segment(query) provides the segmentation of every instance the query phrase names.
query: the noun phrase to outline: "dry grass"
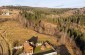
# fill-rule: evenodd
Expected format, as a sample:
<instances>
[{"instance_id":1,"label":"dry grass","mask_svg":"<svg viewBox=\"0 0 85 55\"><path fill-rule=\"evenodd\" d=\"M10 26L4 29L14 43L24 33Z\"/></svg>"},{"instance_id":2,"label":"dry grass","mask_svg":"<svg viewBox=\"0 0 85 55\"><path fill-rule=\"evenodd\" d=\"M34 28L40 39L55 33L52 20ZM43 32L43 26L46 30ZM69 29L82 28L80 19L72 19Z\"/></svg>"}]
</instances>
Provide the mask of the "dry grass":
<instances>
[{"instance_id":1,"label":"dry grass","mask_svg":"<svg viewBox=\"0 0 85 55\"><path fill-rule=\"evenodd\" d=\"M47 35L41 34L38 33L30 29L25 28L21 25L19 25L21 24L15 21L8 21L4 22L0 24L0 28L1 30L0 31L1 33L4 32L5 39L6 37L9 41L10 44L11 42L11 44L17 40L21 43L22 43L29 39L33 36L38 36L39 41L43 41L48 40L52 42L52 37ZM53 41L54 41L54 40L53 39Z\"/></svg>"}]
</instances>

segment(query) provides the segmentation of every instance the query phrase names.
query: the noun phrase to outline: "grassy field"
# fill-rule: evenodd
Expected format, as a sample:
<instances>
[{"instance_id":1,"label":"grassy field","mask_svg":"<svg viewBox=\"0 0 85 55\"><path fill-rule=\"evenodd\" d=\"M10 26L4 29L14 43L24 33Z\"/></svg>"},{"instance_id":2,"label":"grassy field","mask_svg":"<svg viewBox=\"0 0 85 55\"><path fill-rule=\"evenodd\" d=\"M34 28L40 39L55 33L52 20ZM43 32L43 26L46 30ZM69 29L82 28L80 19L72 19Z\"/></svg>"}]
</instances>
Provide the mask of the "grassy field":
<instances>
[{"instance_id":1,"label":"grassy field","mask_svg":"<svg viewBox=\"0 0 85 55\"><path fill-rule=\"evenodd\" d=\"M22 44L27 40L28 40L33 36L38 36L38 41L43 41L47 40L51 42L54 41L52 37L53 36L43 35L45 34L40 34L30 29L25 28L19 23L15 21L5 21L7 22L0 23L0 31L2 35L2 32L6 39L7 37L8 41L8 42L12 44L16 41L17 41L21 44Z\"/></svg>"},{"instance_id":2,"label":"grassy field","mask_svg":"<svg viewBox=\"0 0 85 55\"><path fill-rule=\"evenodd\" d=\"M44 51L41 50L41 46L37 46L35 49L34 53L39 53ZM51 48L46 48L44 52L47 51L51 50Z\"/></svg>"}]
</instances>

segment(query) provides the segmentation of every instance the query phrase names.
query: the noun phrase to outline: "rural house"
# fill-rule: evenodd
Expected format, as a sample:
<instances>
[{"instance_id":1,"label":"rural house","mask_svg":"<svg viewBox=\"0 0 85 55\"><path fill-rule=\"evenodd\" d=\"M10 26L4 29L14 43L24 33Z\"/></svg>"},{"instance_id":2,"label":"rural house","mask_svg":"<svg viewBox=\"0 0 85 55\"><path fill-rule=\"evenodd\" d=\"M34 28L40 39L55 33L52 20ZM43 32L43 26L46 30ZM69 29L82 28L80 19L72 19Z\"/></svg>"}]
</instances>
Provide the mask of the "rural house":
<instances>
[{"instance_id":1,"label":"rural house","mask_svg":"<svg viewBox=\"0 0 85 55\"><path fill-rule=\"evenodd\" d=\"M3 9L2 11L2 15L10 15L10 13L8 9Z\"/></svg>"},{"instance_id":2,"label":"rural house","mask_svg":"<svg viewBox=\"0 0 85 55\"><path fill-rule=\"evenodd\" d=\"M33 47L29 41L27 41L23 44L24 50L24 52L28 55L32 55L33 53Z\"/></svg>"}]
</instances>

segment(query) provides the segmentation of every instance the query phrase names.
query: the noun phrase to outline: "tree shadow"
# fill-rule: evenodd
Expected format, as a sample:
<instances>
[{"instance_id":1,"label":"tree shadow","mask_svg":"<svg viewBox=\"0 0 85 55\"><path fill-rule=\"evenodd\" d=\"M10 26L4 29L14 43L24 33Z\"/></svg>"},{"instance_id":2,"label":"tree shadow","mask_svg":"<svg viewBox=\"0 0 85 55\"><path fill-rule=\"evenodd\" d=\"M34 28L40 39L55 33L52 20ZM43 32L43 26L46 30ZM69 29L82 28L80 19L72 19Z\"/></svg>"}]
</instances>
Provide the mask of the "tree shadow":
<instances>
[{"instance_id":1,"label":"tree shadow","mask_svg":"<svg viewBox=\"0 0 85 55\"><path fill-rule=\"evenodd\" d=\"M85 42L83 40L82 41L80 37L77 37L75 40L76 43L79 48L80 46L80 48L84 54L85 46Z\"/></svg>"},{"instance_id":2,"label":"tree shadow","mask_svg":"<svg viewBox=\"0 0 85 55\"><path fill-rule=\"evenodd\" d=\"M61 55L71 55L65 45L62 45L58 47L59 53Z\"/></svg>"}]
</instances>

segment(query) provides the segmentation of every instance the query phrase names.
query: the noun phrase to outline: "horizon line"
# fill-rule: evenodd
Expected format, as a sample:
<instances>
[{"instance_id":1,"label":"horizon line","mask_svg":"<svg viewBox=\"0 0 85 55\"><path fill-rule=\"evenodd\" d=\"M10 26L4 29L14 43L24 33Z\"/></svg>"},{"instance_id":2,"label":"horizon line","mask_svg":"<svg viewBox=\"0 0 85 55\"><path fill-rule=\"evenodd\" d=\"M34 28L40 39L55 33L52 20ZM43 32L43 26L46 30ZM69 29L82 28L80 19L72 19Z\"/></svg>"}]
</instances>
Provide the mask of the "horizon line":
<instances>
[{"instance_id":1,"label":"horizon line","mask_svg":"<svg viewBox=\"0 0 85 55\"><path fill-rule=\"evenodd\" d=\"M1 5L0 7L7 6L23 6L32 7L36 8L34 7L39 8L85 8L85 6L81 7L46 7L34 6L22 5Z\"/></svg>"}]
</instances>

